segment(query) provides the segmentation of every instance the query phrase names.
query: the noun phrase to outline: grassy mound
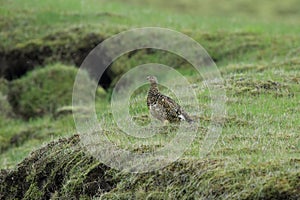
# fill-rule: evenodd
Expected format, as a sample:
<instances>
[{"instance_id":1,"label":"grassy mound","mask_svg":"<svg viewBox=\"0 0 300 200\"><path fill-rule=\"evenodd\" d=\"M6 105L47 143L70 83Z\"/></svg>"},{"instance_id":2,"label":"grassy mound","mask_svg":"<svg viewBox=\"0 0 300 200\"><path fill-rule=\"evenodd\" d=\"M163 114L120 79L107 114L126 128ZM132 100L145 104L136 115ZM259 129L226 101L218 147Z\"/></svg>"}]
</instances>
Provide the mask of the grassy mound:
<instances>
[{"instance_id":1,"label":"grassy mound","mask_svg":"<svg viewBox=\"0 0 300 200\"><path fill-rule=\"evenodd\" d=\"M63 62L69 64L80 66L83 60L91 50L103 40L103 36L99 34L93 33L85 33L83 28L70 28L69 29L56 32L48 35L44 37L38 39L34 39L18 44L14 47L3 52L4 66L0 75L4 76L8 79L12 79L17 78L23 75L27 72L39 66L47 65L47 64L55 62Z\"/></svg>"},{"instance_id":2,"label":"grassy mound","mask_svg":"<svg viewBox=\"0 0 300 200\"><path fill-rule=\"evenodd\" d=\"M46 146L34 152L26 159L18 165L18 169L9 172L7 171L1 171L0 179L2 183L0 191L0 198L37 199L64 197L86 197L93 196L98 193L102 193L111 190L115 185L115 184L110 175L106 174L108 167L100 164L88 156L87 157L77 144L79 140L78 136L67 139L60 139L59 141L50 143Z\"/></svg>"},{"instance_id":3,"label":"grassy mound","mask_svg":"<svg viewBox=\"0 0 300 200\"><path fill-rule=\"evenodd\" d=\"M0 179L1 183L0 190L0 198L4 197L9 198L40 199L59 198L77 198L88 199L94 197L101 197L105 199L121 199L142 198L161 199L170 198L174 199L207 198L221 199L225 198L236 199L299 199L300 173L296 169L300 165L299 160L295 159L283 163L271 162L262 163L258 165L238 166L239 165L229 166L226 160L210 159L201 160L189 159L179 160L164 168L158 171L139 174L134 174L119 172L104 165L98 161L87 155L79 144L80 139L78 134L67 139L62 139L52 142L38 150L35 151L18 165L16 169L9 171L2 170L0 173ZM288 167L291 169L284 173L282 169Z\"/></svg>"},{"instance_id":4,"label":"grassy mound","mask_svg":"<svg viewBox=\"0 0 300 200\"><path fill-rule=\"evenodd\" d=\"M10 88L8 95L9 101L13 108L15 113L20 115L27 119L33 117L42 116L46 114L54 114L56 110L60 107L72 104L72 98L73 86L75 78L77 73L77 69L73 67L70 67L63 65L58 64L53 66L48 66L44 68L38 69L29 73L25 76L12 82ZM86 72L86 80L90 80L88 75ZM90 93L85 95L91 95Z\"/></svg>"}]
</instances>

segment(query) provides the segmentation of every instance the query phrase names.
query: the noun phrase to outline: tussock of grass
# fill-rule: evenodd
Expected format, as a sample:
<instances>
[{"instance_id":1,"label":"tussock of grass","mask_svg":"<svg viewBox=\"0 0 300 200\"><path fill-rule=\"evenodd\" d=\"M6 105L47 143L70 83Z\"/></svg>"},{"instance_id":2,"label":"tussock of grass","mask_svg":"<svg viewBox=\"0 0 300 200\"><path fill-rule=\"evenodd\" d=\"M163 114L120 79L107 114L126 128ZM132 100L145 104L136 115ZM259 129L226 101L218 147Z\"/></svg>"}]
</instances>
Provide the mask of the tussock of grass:
<instances>
[{"instance_id":1,"label":"tussock of grass","mask_svg":"<svg viewBox=\"0 0 300 200\"><path fill-rule=\"evenodd\" d=\"M40 116L43 116L48 114L53 115L59 107L70 105L72 104L72 98L73 86L77 72L76 68L59 64L50 66L33 71L22 78L12 82L9 90L8 97L10 103L13 107L15 113L27 119ZM89 80L89 76L86 72L86 80ZM87 93L86 93L86 95L92 95Z\"/></svg>"}]
</instances>

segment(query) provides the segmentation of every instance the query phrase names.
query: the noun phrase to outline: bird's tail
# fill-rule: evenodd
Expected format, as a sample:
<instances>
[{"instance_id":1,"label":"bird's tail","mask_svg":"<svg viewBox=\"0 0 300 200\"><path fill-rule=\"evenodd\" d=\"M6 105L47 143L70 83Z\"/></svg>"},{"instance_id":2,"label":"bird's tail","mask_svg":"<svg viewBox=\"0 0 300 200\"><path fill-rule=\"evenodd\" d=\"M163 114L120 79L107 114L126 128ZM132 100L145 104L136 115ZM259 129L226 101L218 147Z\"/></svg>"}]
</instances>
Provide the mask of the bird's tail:
<instances>
[{"instance_id":1,"label":"bird's tail","mask_svg":"<svg viewBox=\"0 0 300 200\"><path fill-rule=\"evenodd\" d=\"M190 123L196 122L186 113L184 111L182 114L187 122Z\"/></svg>"}]
</instances>

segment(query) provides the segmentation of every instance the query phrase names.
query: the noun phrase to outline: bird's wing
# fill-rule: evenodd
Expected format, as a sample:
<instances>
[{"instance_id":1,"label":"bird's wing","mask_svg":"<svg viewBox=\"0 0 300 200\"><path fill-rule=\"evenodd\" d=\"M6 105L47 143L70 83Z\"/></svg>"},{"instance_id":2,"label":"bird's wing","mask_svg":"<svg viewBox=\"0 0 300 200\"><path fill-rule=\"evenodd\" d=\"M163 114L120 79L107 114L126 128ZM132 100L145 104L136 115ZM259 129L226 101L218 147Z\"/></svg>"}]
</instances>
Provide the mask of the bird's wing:
<instances>
[{"instance_id":1,"label":"bird's wing","mask_svg":"<svg viewBox=\"0 0 300 200\"><path fill-rule=\"evenodd\" d=\"M180 105L176 103L173 99L167 96L163 95L162 94L160 99L159 97L159 102L160 100L164 108L168 114L171 118L176 118L180 120L185 120L189 122L191 122L193 121L190 117L183 109Z\"/></svg>"},{"instance_id":2,"label":"bird's wing","mask_svg":"<svg viewBox=\"0 0 300 200\"><path fill-rule=\"evenodd\" d=\"M163 95L161 95L159 99L158 97L158 103L162 105L163 109L164 109L168 116L175 119L175 118L179 118L178 117L181 113L181 109L180 105L175 102L174 100L167 96Z\"/></svg>"}]
</instances>

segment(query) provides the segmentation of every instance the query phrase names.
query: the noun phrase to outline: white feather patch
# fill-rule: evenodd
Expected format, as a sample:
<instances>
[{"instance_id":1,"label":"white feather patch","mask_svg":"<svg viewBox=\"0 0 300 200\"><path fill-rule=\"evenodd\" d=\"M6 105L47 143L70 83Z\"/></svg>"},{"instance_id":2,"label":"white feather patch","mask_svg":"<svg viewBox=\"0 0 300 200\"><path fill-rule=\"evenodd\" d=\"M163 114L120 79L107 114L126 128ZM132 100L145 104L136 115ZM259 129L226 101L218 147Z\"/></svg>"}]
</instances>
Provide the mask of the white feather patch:
<instances>
[{"instance_id":1,"label":"white feather patch","mask_svg":"<svg viewBox=\"0 0 300 200\"><path fill-rule=\"evenodd\" d=\"M178 117L183 120L187 120L186 119L181 113Z\"/></svg>"}]
</instances>

